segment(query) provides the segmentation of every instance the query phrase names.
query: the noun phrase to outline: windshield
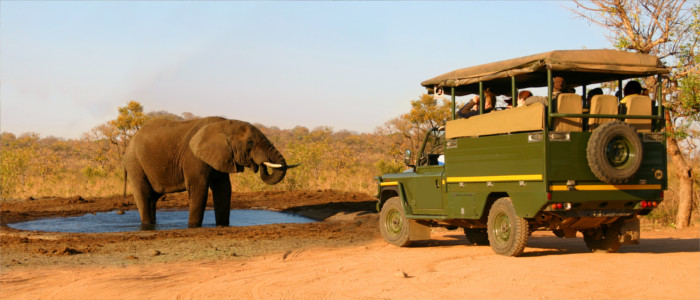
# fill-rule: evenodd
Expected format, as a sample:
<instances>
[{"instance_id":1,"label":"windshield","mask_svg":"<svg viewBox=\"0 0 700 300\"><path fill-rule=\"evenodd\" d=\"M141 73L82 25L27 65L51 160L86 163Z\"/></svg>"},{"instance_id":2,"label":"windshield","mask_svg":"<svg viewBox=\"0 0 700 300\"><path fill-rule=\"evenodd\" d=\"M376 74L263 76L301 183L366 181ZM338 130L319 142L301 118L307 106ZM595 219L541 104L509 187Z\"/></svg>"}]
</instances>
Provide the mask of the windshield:
<instances>
[{"instance_id":1,"label":"windshield","mask_svg":"<svg viewBox=\"0 0 700 300\"><path fill-rule=\"evenodd\" d=\"M445 146L445 133L444 129L440 130L435 130L431 131L428 137L425 148L424 153L431 154L438 154L436 155L444 154Z\"/></svg>"}]
</instances>

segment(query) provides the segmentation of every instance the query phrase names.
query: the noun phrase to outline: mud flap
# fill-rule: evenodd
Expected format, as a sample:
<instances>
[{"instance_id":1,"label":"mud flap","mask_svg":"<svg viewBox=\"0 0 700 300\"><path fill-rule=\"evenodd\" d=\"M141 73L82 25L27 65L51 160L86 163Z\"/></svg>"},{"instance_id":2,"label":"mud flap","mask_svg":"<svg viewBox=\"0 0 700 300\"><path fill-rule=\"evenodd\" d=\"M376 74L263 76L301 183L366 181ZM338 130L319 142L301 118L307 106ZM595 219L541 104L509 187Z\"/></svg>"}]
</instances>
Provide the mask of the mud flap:
<instances>
[{"instance_id":1,"label":"mud flap","mask_svg":"<svg viewBox=\"0 0 700 300\"><path fill-rule=\"evenodd\" d=\"M421 224L414 220L409 220L409 240L412 241L430 240L431 227L426 225Z\"/></svg>"},{"instance_id":2,"label":"mud flap","mask_svg":"<svg viewBox=\"0 0 700 300\"><path fill-rule=\"evenodd\" d=\"M619 228L619 242L622 244L639 244L640 236L640 220L635 216L625 220L620 223Z\"/></svg>"}]
</instances>

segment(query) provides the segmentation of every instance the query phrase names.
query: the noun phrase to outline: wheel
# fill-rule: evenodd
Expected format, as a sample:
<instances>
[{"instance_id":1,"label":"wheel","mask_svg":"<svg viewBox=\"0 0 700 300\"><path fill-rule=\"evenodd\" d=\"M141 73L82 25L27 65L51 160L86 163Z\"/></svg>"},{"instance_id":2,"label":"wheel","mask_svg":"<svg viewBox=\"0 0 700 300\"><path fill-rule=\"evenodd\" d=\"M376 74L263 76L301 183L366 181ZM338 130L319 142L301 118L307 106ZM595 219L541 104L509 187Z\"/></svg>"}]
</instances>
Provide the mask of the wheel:
<instances>
[{"instance_id":1,"label":"wheel","mask_svg":"<svg viewBox=\"0 0 700 300\"><path fill-rule=\"evenodd\" d=\"M406 217L401 201L398 197L394 197L387 200L381 210L379 223L380 231L385 240L390 243L397 246L402 247L410 245L409 221Z\"/></svg>"},{"instance_id":2,"label":"wheel","mask_svg":"<svg viewBox=\"0 0 700 300\"><path fill-rule=\"evenodd\" d=\"M637 172L640 168L642 160L642 143L635 129L628 124L620 121L614 121L603 124L596 129L592 133L587 146L587 157L589 166L593 174L601 181L611 184L620 184L629 181Z\"/></svg>"},{"instance_id":3,"label":"wheel","mask_svg":"<svg viewBox=\"0 0 700 300\"><path fill-rule=\"evenodd\" d=\"M493 250L498 254L509 256L519 256L523 252L529 236L529 228L528 223L525 219L518 217L509 197L504 197L499 199L494 203L489 212L487 225L488 239Z\"/></svg>"},{"instance_id":4,"label":"wheel","mask_svg":"<svg viewBox=\"0 0 700 300\"><path fill-rule=\"evenodd\" d=\"M486 229L480 228L464 228L464 232L467 238L472 244L477 245L489 245L488 234Z\"/></svg>"},{"instance_id":5,"label":"wheel","mask_svg":"<svg viewBox=\"0 0 700 300\"><path fill-rule=\"evenodd\" d=\"M584 240L587 246L592 252L607 253L614 253L618 251L621 246L621 242L619 240L619 229L615 226L610 227L606 226L605 227L601 227L595 230L587 231L583 232Z\"/></svg>"}]
</instances>

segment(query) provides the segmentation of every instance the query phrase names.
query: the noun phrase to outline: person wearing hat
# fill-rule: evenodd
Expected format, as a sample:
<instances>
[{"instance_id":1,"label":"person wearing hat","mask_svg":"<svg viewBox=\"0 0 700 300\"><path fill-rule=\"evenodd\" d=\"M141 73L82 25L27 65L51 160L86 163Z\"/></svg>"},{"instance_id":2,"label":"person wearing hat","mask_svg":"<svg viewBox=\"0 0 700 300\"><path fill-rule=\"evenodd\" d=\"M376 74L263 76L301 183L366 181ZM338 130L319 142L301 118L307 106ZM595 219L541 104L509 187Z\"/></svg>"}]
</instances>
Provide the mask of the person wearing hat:
<instances>
[{"instance_id":1,"label":"person wearing hat","mask_svg":"<svg viewBox=\"0 0 700 300\"><path fill-rule=\"evenodd\" d=\"M576 91L572 88L568 87L563 77L554 77L553 80L553 84L552 99L556 100L559 94L564 93L573 93Z\"/></svg>"},{"instance_id":2,"label":"person wearing hat","mask_svg":"<svg viewBox=\"0 0 700 300\"><path fill-rule=\"evenodd\" d=\"M552 107L553 111L556 111L557 105L556 106L557 100L559 95L563 93L573 93L576 91L572 88L568 87L563 77L554 77L553 80L552 103Z\"/></svg>"},{"instance_id":3,"label":"person wearing hat","mask_svg":"<svg viewBox=\"0 0 700 300\"><path fill-rule=\"evenodd\" d=\"M458 113L456 114L462 118L468 118L475 115L478 115L479 113L478 109L473 111L472 108L476 107L480 100L479 96L476 96L456 112ZM484 104L484 113L489 113L494 109L496 100L496 96L487 88L484 92L484 98L487 100Z\"/></svg>"}]
</instances>

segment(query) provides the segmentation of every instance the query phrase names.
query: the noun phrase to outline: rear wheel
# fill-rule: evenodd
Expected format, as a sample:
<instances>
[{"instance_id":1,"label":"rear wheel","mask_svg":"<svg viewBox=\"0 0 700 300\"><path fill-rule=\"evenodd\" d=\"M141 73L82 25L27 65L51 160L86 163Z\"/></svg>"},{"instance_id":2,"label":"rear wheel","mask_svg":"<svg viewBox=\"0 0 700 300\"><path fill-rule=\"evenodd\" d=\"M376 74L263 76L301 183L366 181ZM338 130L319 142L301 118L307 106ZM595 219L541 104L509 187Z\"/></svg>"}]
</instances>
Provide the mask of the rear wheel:
<instances>
[{"instance_id":1,"label":"rear wheel","mask_svg":"<svg viewBox=\"0 0 700 300\"><path fill-rule=\"evenodd\" d=\"M498 254L509 256L519 256L523 252L529 236L529 227L526 220L517 216L515 210L509 197L504 197L497 200L490 209L487 226L488 235L488 239L493 250Z\"/></svg>"},{"instance_id":2,"label":"rear wheel","mask_svg":"<svg viewBox=\"0 0 700 300\"><path fill-rule=\"evenodd\" d=\"M467 238L472 244L477 245L489 245L488 234L487 229L481 228L464 228L464 232Z\"/></svg>"},{"instance_id":3,"label":"rear wheel","mask_svg":"<svg viewBox=\"0 0 700 300\"><path fill-rule=\"evenodd\" d=\"M401 247L410 245L410 231L409 221L406 217L401 201L398 197L393 197L386 201L381 210L379 223L380 231L386 241L394 245Z\"/></svg>"}]
</instances>

